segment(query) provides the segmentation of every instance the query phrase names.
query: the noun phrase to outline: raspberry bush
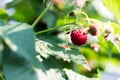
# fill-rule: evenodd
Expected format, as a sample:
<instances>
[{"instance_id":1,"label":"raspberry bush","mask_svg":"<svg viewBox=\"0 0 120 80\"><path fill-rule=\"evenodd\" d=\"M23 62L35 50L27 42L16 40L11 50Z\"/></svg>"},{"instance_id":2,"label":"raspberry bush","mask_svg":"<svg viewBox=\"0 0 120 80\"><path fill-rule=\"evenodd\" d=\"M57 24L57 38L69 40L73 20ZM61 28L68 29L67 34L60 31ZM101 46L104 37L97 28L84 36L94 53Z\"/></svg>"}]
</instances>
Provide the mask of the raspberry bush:
<instances>
[{"instance_id":1,"label":"raspberry bush","mask_svg":"<svg viewBox=\"0 0 120 80\"><path fill-rule=\"evenodd\" d=\"M10 0L12 1L6 0L0 0L0 80L111 80L109 79L115 80L119 80L120 73L119 69L120 63L119 64L120 52L120 23L119 9L120 5L118 0Z\"/></svg>"}]
</instances>

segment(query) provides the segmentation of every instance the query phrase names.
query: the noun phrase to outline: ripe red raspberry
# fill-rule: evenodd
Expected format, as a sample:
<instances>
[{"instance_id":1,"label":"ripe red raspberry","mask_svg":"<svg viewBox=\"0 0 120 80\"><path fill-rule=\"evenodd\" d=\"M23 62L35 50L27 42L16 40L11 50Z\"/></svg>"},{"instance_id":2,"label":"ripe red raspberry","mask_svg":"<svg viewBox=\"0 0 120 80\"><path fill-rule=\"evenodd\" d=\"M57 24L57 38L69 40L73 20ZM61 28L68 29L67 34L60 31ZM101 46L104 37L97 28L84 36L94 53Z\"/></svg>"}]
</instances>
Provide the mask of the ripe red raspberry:
<instances>
[{"instance_id":1,"label":"ripe red raspberry","mask_svg":"<svg viewBox=\"0 0 120 80\"><path fill-rule=\"evenodd\" d=\"M71 39L72 43L78 46L80 46L86 43L87 41L87 36L84 32L83 29L78 29L80 30L72 30L71 35Z\"/></svg>"}]
</instances>

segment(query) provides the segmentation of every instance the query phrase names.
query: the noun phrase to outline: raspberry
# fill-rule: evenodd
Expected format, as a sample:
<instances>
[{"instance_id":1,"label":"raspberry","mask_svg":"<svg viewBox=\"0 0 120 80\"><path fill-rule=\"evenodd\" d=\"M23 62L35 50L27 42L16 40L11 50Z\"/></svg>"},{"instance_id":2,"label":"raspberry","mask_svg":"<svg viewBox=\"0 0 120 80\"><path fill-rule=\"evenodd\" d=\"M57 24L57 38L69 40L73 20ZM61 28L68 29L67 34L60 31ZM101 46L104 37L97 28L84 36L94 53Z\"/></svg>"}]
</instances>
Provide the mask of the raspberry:
<instances>
[{"instance_id":1,"label":"raspberry","mask_svg":"<svg viewBox=\"0 0 120 80\"><path fill-rule=\"evenodd\" d=\"M94 36L96 36L98 34L98 30L96 26L95 25L91 25L88 30L88 34L89 33Z\"/></svg>"},{"instance_id":2,"label":"raspberry","mask_svg":"<svg viewBox=\"0 0 120 80\"><path fill-rule=\"evenodd\" d=\"M69 13L69 16L73 16L71 17L75 16L75 14L73 11Z\"/></svg>"},{"instance_id":3,"label":"raspberry","mask_svg":"<svg viewBox=\"0 0 120 80\"><path fill-rule=\"evenodd\" d=\"M80 46L86 43L87 41L87 36L83 31L83 29L78 29L80 30L72 30L71 35L71 39L72 43L78 46Z\"/></svg>"}]
</instances>

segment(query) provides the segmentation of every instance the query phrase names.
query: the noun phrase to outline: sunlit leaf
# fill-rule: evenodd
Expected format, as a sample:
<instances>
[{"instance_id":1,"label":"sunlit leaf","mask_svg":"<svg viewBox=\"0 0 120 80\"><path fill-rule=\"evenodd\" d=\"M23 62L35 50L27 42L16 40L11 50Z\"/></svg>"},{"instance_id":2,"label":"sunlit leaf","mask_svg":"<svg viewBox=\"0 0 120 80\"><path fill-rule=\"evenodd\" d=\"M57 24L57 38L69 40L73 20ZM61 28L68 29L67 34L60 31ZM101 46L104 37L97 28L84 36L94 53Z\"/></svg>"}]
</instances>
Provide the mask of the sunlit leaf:
<instances>
[{"instance_id":1,"label":"sunlit leaf","mask_svg":"<svg viewBox=\"0 0 120 80\"><path fill-rule=\"evenodd\" d=\"M6 20L8 18L8 14L7 14L6 10L5 10L1 8L0 9L0 19L2 19Z\"/></svg>"},{"instance_id":2,"label":"sunlit leaf","mask_svg":"<svg viewBox=\"0 0 120 80\"><path fill-rule=\"evenodd\" d=\"M36 80L64 80L64 78L63 78L61 73L60 70L56 69L50 69L45 72L46 73L43 72L39 69L35 69L36 72L38 76L38 79Z\"/></svg>"},{"instance_id":3,"label":"sunlit leaf","mask_svg":"<svg viewBox=\"0 0 120 80\"><path fill-rule=\"evenodd\" d=\"M4 41L9 47L9 48L17 54L23 57L32 62L36 65L38 65L38 61L35 56L36 56L36 53L34 48L35 44L34 33L30 26L24 23L16 23L12 25L7 25L3 27L0 28L0 29L2 32L0 36L1 36Z\"/></svg>"},{"instance_id":4,"label":"sunlit leaf","mask_svg":"<svg viewBox=\"0 0 120 80\"><path fill-rule=\"evenodd\" d=\"M80 64L87 68L89 71L90 69L84 56L80 53L78 49L72 48L66 49L62 47L61 47L57 45L62 43L62 40L54 36L49 37L47 36L42 38L42 36L39 36L40 40L39 39L36 43L36 49L38 53L42 56L46 58L50 56L48 55L52 55L55 56L59 58L63 58L62 59L69 62L72 61L78 64Z\"/></svg>"},{"instance_id":5,"label":"sunlit leaf","mask_svg":"<svg viewBox=\"0 0 120 80\"><path fill-rule=\"evenodd\" d=\"M68 69L64 69L65 73L65 74L62 75L65 75L66 73L67 76L69 78L64 80L100 80L97 78L88 78L73 71Z\"/></svg>"},{"instance_id":6,"label":"sunlit leaf","mask_svg":"<svg viewBox=\"0 0 120 80\"><path fill-rule=\"evenodd\" d=\"M57 69L48 69L50 70L46 71L46 74L41 71L42 70L36 69L37 74L39 74L39 75L38 79L41 80L100 80L97 78L89 78L83 75L81 75L69 69L65 69L61 70Z\"/></svg>"},{"instance_id":7,"label":"sunlit leaf","mask_svg":"<svg viewBox=\"0 0 120 80\"><path fill-rule=\"evenodd\" d=\"M120 18L120 14L119 16L120 10L120 5L119 0L102 0L103 2L107 7L107 8L115 14L117 20L119 20Z\"/></svg>"},{"instance_id":8,"label":"sunlit leaf","mask_svg":"<svg viewBox=\"0 0 120 80\"><path fill-rule=\"evenodd\" d=\"M115 35L116 34L119 34L120 36L120 25L116 23L112 22L111 21L111 25L114 30Z\"/></svg>"}]
</instances>

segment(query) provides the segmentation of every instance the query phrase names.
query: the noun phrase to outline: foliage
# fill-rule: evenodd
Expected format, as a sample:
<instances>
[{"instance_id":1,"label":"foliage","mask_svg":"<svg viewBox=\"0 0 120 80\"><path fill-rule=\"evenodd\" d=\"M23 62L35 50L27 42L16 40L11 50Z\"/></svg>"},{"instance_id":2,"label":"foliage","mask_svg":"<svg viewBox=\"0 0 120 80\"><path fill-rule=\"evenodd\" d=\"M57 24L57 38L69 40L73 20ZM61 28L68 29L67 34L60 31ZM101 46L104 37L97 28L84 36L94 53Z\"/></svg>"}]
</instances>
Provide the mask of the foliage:
<instances>
[{"instance_id":1,"label":"foliage","mask_svg":"<svg viewBox=\"0 0 120 80\"><path fill-rule=\"evenodd\" d=\"M104 4L114 13L117 20L119 20L120 16L119 15L120 9L119 11L120 5L120 3L118 3L118 0L108 0L110 1L103 0Z\"/></svg>"},{"instance_id":2,"label":"foliage","mask_svg":"<svg viewBox=\"0 0 120 80\"><path fill-rule=\"evenodd\" d=\"M108 62L112 64L119 65L120 41L120 35L119 14L118 16L119 10L119 1L115 0L107 0L109 1L103 0L104 4L111 10L116 18L110 22L110 19L104 17L99 13L94 5L94 0L68 0L70 1L64 0L14 0L8 3L7 2L6 6L0 9L0 80L102 80L101 71L104 72ZM71 37L70 35L72 30L77 30L82 28L87 36L87 42L85 45L79 46L74 45L71 41ZM9 10L14 10L11 16ZM113 2L115 6L115 9L111 6ZM90 29L91 24L95 29ZM95 35L91 35L91 32L95 32ZM3 2L5 1L0 1Z\"/></svg>"}]
</instances>

